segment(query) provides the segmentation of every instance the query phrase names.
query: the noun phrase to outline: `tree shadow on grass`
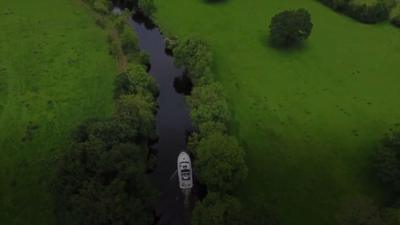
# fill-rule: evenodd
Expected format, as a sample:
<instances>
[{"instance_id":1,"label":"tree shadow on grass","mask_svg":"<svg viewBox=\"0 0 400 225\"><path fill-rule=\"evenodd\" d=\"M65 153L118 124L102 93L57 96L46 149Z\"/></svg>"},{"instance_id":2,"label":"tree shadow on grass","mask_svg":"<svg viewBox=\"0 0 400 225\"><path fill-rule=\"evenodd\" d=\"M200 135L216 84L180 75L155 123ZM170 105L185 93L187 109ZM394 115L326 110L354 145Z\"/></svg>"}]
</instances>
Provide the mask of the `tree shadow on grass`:
<instances>
[{"instance_id":1,"label":"tree shadow on grass","mask_svg":"<svg viewBox=\"0 0 400 225\"><path fill-rule=\"evenodd\" d=\"M230 0L198 0L200 1L207 4L223 4L228 2Z\"/></svg>"},{"instance_id":2,"label":"tree shadow on grass","mask_svg":"<svg viewBox=\"0 0 400 225\"><path fill-rule=\"evenodd\" d=\"M284 46L281 45L281 46L274 44L271 40L270 36L267 34L264 33L260 35L259 40L263 47L264 46L266 48L272 49L276 51L276 52L280 52L282 54L289 54L300 53L308 51L309 47L310 47L307 41L307 40L291 44L292 45Z\"/></svg>"}]
</instances>

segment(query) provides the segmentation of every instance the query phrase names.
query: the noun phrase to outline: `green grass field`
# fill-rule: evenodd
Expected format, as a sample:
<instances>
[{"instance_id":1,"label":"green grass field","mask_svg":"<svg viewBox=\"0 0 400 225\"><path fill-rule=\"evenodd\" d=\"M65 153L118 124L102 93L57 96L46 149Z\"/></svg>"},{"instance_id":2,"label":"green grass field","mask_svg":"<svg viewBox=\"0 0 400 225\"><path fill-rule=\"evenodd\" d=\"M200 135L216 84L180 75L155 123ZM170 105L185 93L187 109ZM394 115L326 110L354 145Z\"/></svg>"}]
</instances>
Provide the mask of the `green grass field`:
<instances>
[{"instance_id":1,"label":"green grass field","mask_svg":"<svg viewBox=\"0 0 400 225\"><path fill-rule=\"evenodd\" d=\"M240 190L240 197L249 204L255 202L268 204L284 225L334 225L334 217L341 205L357 194L367 195L381 201L386 197L372 177L371 156L375 147L386 131L400 125L400 66L400 30L388 24L365 25L335 12L314 0L283 0L279 1L253 0L230 0L208 4L201 0L155 0L158 10L155 17L165 32L179 36L199 35L209 41L215 53L214 70L225 88L235 120L234 130L248 150L249 178ZM313 16L314 29L310 38L302 47L289 50L274 49L267 44L269 19L283 9L307 8Z\"/></svg>"},{"instance_id":2,"label":"green grass field","mask_svg":"<svg viewBox=\"0 0 400 225\"><path fill-rule=\"evenodd\" d=\"M112 109L112 88L113 76L116 72L115 60L109 56L105 32L95 25L94 15L76 0L45 0L37 1L15 0L0 0L0 168L0 225L55 225L54 205L49 185L54 171L54 160L57 154L68 146L70 133L83 119L95 116L101 117L109 115Z\"/></svg>"}]
</instances>

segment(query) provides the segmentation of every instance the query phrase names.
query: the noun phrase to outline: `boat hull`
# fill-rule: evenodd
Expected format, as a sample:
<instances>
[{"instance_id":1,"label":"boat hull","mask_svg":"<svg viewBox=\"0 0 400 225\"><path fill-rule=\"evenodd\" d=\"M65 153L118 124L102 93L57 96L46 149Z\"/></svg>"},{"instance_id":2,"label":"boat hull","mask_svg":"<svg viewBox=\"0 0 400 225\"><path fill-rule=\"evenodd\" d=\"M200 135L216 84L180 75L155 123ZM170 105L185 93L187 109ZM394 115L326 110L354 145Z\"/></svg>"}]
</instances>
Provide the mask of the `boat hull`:
<instances>
[{"instance_id":1,"label":"boat hull","mask_svg":"<svg viewBox=\"0 0 400 225\"><path fill-rule=\"evenodd\" d=\"M193 186L192 167L190 156L185 152L181 152L178 157L177 163L177 167L179 182L179 187L182 189L191 189Z\"/></svg>"}]
</instances>

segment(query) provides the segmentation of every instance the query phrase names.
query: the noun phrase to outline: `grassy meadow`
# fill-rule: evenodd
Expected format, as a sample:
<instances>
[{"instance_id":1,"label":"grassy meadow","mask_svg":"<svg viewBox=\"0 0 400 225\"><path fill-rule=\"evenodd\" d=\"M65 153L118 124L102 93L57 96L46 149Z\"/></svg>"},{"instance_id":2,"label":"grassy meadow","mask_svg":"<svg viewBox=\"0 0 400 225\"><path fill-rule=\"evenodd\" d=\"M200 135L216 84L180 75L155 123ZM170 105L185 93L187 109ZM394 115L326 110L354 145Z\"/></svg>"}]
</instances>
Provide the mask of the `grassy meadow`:
<instances>
[{"instance_id":1,"label":"grassy meadow","mask_svg":"<svg viewBox=\"0 0 400 225\"><path fill-rule=\"evenodd\" d=\"M110 114L113 106L112 99L112 88L113 76L116 72L115 60L109 55L105 32L95 25L94 15L77 0L45 0L37 1L15 0L0 0L0 168L0 225L56 225L53 201L49 186L55 166L54 160L59 152L68 147L71 130L88 117L103 117Z\"/></svg>"},{"instance_id":2,"label":"grassy meadow","mask_svg":"<svg viewBox=\"0 0 400 225\"><path fill-rule=\"evenodd\" d=\"M239 191L240 198L249 204L267 204L284 225L333 225L336 213L346 201L359 194L371 197L378 201L383 201L385 196L374 179L371 170L371 155L378 142L389 129L396 129L400 124L400 90L399 86L400 30L388 24L366 25L335 12L314 0L285 0L277 1L255 0L228 0L216 3L207 3L201 0L156 0L157 11L154 17L165 32L180 37L198 35L210 42L214 53L215 63L214 68L217 78L223 85L234 115L233 130L248 150L249 178ZM281 10L300 8L308 9L312 16L314 28L310 38L301 47L284 50L273 48L268 43L268 27L270 18Z\"/></svg>"}]
</instances>

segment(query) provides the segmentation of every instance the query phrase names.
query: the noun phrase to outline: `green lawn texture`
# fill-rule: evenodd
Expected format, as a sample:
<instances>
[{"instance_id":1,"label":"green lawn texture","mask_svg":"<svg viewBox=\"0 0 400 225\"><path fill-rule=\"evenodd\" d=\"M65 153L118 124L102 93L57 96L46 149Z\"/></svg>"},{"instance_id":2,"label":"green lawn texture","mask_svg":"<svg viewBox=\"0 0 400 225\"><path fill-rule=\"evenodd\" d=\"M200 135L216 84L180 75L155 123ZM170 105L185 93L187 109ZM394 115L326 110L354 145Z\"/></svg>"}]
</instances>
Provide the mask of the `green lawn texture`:
<instances>
[{"instance_id":1,"label":"green lawn texture","mask_svg":"<svg viewBox=\"0 0 400 225\"><path fill-rule=\"evenodd\" d=\"M0 0L0 195L0 225L52 225L56 224L50 183L54 175L55 161L58 154L68 147L71 131L82 121L90 117L105 117L112 112L112 88L113 76L117 71L114 60L108 53L106 34L95 23L94 15L77 0L42 0L38 1L16 0Z\"/></svg>"},{"instance_id":2,"label":"green lawn texture","mask_svg":"<svg viewBox=\"0 0 400 225\"><path fill-rule=\"evenodd\" d=\"M333 11L315 0L229 0L213 3L207 3L201 0L156 0L157 11L154 18L165 32L179 37L199 36L207 40L212 47L215 60L213 68L218 81L222 83L234 116L233 131L245 146L248 152L249 177L240 189L238 194L247 206L266 203L284 225L335 225L335 216L342 205L356 195L366 195L380 202L386 197L373 177L371 159L374 149L387 130L399 128L400 120L400 63L400 29L388 24L366 25ZM300 47L283 50L268 45L268 26L271 17L282 10L305 8L312 14L314 29L310 38Z\"/></svg>"}]
</instances>

